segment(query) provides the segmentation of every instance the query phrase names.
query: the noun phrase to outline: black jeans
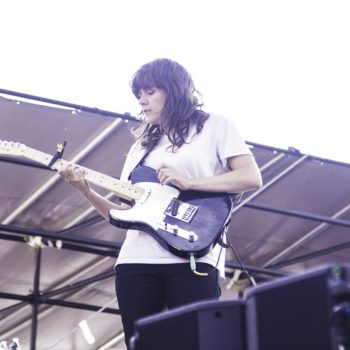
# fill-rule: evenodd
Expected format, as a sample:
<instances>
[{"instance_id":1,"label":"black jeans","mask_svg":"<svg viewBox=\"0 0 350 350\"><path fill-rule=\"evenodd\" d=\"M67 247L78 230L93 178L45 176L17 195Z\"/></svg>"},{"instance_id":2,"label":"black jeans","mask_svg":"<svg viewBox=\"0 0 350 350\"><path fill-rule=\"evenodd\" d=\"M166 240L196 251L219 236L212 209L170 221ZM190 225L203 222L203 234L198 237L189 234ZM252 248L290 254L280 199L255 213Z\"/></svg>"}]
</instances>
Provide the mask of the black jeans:
<instances>
[{"instance_id":1,"label":"black jeans","mask_svg":"<svg viewBox=\"0 0 350 350\"><path fill-rule=\"evenodd\" d=\"M218 271L208 264L204 263L197 263L197 270L201 272L210 272L208 276L200 276L196 275L191 271L189 263L181 263L177 264L121 264L116 266L116 289L119 307L125 334L125 341L128 347L130 337L133 335L133 324L137 319L157 313L162 311L166 308L170 309L200 300L211 299L217 299L220 295L220 290L218 282Z\"/></svg>"}]
</instances>

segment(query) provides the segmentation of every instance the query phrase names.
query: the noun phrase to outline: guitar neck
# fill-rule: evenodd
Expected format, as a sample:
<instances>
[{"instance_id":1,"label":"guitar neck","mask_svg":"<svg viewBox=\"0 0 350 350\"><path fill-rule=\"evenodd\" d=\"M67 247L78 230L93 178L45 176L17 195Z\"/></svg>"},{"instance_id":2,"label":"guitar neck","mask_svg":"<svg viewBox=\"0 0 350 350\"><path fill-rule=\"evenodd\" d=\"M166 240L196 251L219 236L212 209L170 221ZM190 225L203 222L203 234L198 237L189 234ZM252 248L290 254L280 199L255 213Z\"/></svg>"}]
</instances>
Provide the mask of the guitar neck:
<instances>
[{"instance_id":1,"label":"guitar neck","mask_svg":"<svg viewBox=\"0 0 350 350\"><path fill-rule=\"evenodd\" d=\"M80 166L79 167L85 170L85 178L88 182L93 184L101 188L106 189L115 193L119 197L129 201L137 200L141 198L144 192L144 189L126 182L87 168ZM52 155L27 147L23 153L24 157L32 160L38 163L48 166L52 158ZM58 159L51 167L52 169L58 171L64 166L71 162L62 159Z\"/></svg>"}]
</instances>

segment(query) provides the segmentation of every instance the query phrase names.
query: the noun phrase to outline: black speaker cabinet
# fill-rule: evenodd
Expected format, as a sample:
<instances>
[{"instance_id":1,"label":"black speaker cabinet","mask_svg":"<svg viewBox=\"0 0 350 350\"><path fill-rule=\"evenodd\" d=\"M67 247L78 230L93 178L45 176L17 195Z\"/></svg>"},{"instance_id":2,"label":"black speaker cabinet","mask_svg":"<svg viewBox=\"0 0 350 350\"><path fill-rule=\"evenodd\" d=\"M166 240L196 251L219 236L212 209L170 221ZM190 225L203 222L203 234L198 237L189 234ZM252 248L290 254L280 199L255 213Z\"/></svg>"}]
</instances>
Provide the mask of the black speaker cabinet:
<instances>
[{"instance_id":1,"label":"black speaker cabinet","mask_svg":"<svg viewBox=\"0 0 350 350\"><path fill-rule=\"evenodd\" d=\"M245 319L245 303L242 301L219 301L203 301L191 304L171 310L152 316L141 319L135 322L135 333L131 341L131 350L246 350Z\"/></svg>"},{"instance_id":2,"label":"black speaker cabinet","mask_svg":"<svg viewBox=\"0 0 350 350\"><path fill-rule=\"evenodd\" d=\"M303 274L290 277L285 277L273 282L269 282L253 288L246 295L247 344L248 350L327 350L350 349L349 339L350 335L349 319L350 311L350 266L330 266L307 272Z\"/></svg>"}]
</instances>

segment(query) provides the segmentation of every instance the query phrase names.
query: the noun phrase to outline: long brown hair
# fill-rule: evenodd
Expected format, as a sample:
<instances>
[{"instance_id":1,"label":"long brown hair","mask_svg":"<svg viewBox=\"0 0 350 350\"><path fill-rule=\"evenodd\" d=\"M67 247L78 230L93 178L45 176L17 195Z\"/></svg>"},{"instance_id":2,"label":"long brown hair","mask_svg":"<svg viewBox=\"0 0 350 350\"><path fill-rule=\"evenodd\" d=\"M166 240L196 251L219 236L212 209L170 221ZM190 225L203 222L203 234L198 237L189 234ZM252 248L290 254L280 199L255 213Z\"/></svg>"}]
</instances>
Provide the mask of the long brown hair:
<instances>
[{"instance_id":1,"label":"long brown hair","mask_svg":"<svg viewBox=\"0 0 350 350\"><path fill-rule=\"evenodd\" d=\"M158 125L152 125L145 122L136 130L134 134L141 139L142 146L148 149L155 145L166 131L168 137L173 146L172 149L174 151L179 148L185 143L192 125L196 125L196 132L200 133L209 114L202 110L201 94L196 90L191 76L187 70L178 63L169 59L162 58L150 62L143 65L134 75L131 81L131 87L133 93L137 99L141 89L147 89L155 87L164 90L167 96L162 114L162 123Z\"/></svg>"}]
</instances>

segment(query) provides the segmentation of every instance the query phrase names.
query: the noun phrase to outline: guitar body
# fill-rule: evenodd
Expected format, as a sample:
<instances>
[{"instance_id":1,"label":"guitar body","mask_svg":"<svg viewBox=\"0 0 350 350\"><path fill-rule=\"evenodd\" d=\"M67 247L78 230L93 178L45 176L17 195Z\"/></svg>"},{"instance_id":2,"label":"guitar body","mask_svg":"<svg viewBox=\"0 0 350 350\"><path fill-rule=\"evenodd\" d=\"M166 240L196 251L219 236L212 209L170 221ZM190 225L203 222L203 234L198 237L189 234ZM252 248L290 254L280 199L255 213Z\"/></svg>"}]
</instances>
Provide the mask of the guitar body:
<instances>
[{"instance_id":1,"label":"guitar body","mask_svg":"<svg viewBox=\"0 0 350 350\"><path fill-rule=\"evenodd\" d=\"M146 232L154 237L163 247L179 257L186 258L192 253L198 258L207 254L229 220L233 203L230 196L225 193L216 193L196 191L181 191L171 186L160 185L155 170L141 165L133 171L131 178L132 183L145 189L145 195L139 200L135 201L134 206L126 210L110 210L110 222L117 227L127 229L135 229Z\"/></svg>"}]
</instances>

